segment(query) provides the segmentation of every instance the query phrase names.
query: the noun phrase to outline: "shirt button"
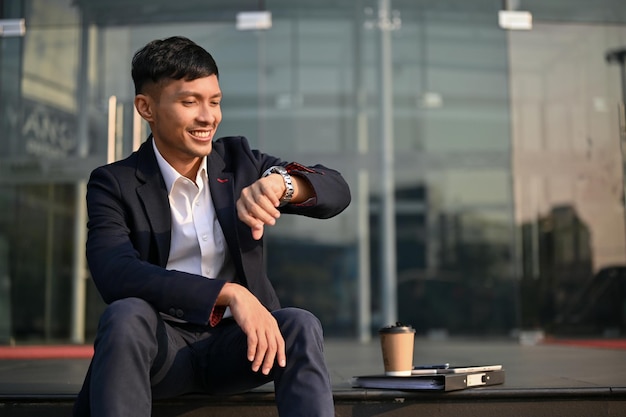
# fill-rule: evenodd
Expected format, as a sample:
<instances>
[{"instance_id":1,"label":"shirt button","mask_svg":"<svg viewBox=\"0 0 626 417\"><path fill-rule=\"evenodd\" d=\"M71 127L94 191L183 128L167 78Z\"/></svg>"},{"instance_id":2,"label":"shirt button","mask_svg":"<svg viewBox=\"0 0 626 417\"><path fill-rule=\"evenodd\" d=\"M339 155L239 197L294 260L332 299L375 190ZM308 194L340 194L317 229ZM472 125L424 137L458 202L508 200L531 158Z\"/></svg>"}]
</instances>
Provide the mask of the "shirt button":
<instances>
[{"instance_id":1,"label":"shirt button","mask_svg":"<svg viewBox=\"0 0 626 417\"><path fill-rule=\"evenodd\" d=\"M206 234L202 235L202 239L203 241L207 241L208 240L208 236L209 235Z\"/></svg>"}]
</instances>

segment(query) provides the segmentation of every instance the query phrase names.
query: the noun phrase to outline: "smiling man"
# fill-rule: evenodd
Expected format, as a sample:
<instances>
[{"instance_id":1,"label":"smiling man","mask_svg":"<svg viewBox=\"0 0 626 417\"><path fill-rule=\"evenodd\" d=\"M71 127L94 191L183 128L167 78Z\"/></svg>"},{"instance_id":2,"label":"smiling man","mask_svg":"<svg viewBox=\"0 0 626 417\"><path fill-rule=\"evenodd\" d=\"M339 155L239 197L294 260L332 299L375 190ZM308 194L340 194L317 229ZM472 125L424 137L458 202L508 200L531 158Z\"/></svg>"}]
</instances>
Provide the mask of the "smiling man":
<instances>
[{"instance_id":1,"label":"smiling man","mask_svg":"<svg viewBox=\"0 0 626 417\"><path fill-rule=\"evenodd\" d=\"M73 411L76 416L151 416L152 400L194 392L221 394L242 392L274 380L277 406L280 416L334 416L334 409L330 381L324 360L322 328L317 318L303 309L281 307L265 271L263 251L263 228L274 225L283 212L325 219L341 213L350 203L349 187L339 173L321 165L307 166L282 160L250 148L245 137L214 138L222 117L220 104L222 97L217 66L208 52L187 38L174 37L151 42L135 54L132 64L136 110L149 123L152 134L139 150L124 160L95 169L89 180L87 196L88 224L87 258L93 279L107 307L101 318L94 346L94 356Z\"/></svg>"}]
</instances>

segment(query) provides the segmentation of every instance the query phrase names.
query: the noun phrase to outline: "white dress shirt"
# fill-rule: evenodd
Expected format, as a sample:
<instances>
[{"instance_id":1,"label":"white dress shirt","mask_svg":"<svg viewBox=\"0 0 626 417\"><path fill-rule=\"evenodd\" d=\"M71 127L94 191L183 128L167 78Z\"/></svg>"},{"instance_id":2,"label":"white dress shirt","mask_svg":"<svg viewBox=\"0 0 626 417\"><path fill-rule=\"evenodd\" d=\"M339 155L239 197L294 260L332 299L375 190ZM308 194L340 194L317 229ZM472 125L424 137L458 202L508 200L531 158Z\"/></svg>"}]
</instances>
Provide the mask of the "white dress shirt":
<instances>
[{"instance_id":1,"label":"white dress shirt","mask_svg":"<svg viewBox=\"0 0 626 417\"><path fill-rule=\"evenodd\" d=\"M194 182L177 172L162 156L153 141L153 146L159 167L167 187L172 220L170 251L166 268L200 275L212 279L217 278L229 281L234 279L235 269L229 254L224 235L216 215L214 206L211 198L206 167L207 160L206 155L202 161Z\"/></svg>"}]
</instances>

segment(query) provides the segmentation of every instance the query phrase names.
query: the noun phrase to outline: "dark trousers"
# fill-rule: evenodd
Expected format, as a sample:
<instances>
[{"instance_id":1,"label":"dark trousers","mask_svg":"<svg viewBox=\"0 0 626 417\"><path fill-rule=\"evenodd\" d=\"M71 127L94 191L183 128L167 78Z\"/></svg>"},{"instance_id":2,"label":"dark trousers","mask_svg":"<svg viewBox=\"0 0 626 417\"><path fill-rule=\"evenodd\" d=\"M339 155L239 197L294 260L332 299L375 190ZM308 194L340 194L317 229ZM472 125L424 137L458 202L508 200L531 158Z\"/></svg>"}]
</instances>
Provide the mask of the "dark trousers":
<instances>
[{"instance_id":1,"label":"dark trousers","mask_svg":"<svg viewBox=\"0 0 626 417\"><path fill-rule=\"evenodd\" d=\"M280 416L335 416L330 381L324 358L322 329L319 320L306 310L287 308L272 312L278 323L286 345L287 365L284 369L276 366L268 376L251 371L251 364L247 359L247 338L233 319L225 319L215 327L174 323L163 320L150 304L138 298L130 298L117 301L108 306L101 318L94 346L94 355L82 388L74 407L74 416L79 417L128 417L151 416L152 399L167 398L189 393L227 394L244 392L274 380L276 401Z\"/></svg>"}]
</instances>

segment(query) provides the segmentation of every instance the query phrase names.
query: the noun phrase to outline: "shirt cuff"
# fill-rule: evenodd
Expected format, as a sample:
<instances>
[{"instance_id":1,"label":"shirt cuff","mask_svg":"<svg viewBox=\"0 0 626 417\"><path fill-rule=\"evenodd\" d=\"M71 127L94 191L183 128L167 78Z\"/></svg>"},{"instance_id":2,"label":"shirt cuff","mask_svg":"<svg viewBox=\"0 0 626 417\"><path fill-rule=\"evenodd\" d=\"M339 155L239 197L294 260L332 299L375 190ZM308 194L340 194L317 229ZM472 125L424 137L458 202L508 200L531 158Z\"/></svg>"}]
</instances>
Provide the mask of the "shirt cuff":
<instances>
[{"instance_id":1,"label":"shirt cuff","mask_svg":"<svg viewBox=\"0 0 626 417\"><path fill-rule=\"evenodd\" d=\"M226 310L226 306L214 306L209 319L209 323L211 327L215 327L222 319Z\"/></svg>"},{"instance_id":2,"label":"shirt cuff","mask_svg":"<svg viewBox=\"0 0 626 417\"><path fill-rule=\"evenodd\" d=\"M299 171L302 172L311 173L322 174L322 173L311 168L296 162L291 162L285 167L289 174L296 173Z\"/></svg>"},{"instance_id":3,"label":"shirt cuff","mask_svg":"<svg viewBox=\"0 0 626 417\"><path fill-rule=\"evenodd\" d=\"M298 176L308 182L312 185L308 178L304 175L300 175L299 173L321 173L310 168L295 162L292 162L285 167L290 175ZM317 202L317 197L314 187L313 188L314 195L305 201L298 203L291 203L291 205L298 207L305 207L314 206Z\"/></svg>"}]
</instances>

